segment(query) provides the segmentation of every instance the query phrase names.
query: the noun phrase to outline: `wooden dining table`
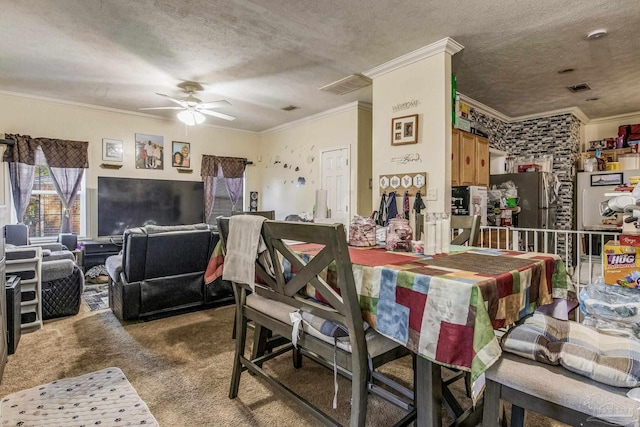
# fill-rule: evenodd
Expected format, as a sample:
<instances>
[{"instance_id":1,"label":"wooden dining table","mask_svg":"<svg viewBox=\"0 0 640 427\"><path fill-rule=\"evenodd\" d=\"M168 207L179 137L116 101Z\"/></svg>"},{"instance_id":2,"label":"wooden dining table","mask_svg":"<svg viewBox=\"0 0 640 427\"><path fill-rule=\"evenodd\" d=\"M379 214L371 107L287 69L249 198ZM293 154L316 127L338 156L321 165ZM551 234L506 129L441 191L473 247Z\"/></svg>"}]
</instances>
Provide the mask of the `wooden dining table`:
<instances>
[{"instance_id":1,"label":"wooden dining table","mask_svg":"<svg viewBox=\"0 0 640 427\"><path fill-rule=\"evenodd\" d=\"M469 372L474 385L473 399L475 404L483 391L484 372L501 356L501 349L494 330L511 325L533 312L540 306L553 303L554 299L567 299L568 279L561 257L551 254L458 246L452 246L450 253L431 256L400 252L389 252L380 247L362 248L349 247L349 251L363 318L380 333L401 344L417 354L415 394L418 426L442 426L442 399L448 391L442 388L441 371L442 366ZM320 245L302 244L294 247L301 257L310 259L322 249ZM456 416L464 417L459 407ZM328 273L326 278L330 282L332 275Z\"/></svg>"}]
</instances>

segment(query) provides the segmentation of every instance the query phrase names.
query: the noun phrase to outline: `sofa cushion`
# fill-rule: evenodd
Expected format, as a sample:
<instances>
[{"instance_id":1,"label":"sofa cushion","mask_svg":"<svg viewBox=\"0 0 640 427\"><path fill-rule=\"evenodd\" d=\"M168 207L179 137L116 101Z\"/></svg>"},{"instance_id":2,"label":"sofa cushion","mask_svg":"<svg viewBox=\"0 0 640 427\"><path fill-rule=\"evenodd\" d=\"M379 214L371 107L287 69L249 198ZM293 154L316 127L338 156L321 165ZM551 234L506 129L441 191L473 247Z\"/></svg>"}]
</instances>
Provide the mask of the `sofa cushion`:
<instances>
[{"instance_id":1,"label":"sofa cushion","mask_svg":"<svg viewBox=\"0 0 640 427\"><path fill-rule=\"evenodd\" d=\"M335 343L337 347L347 352L351 352L351 345L349 337L343 333L346 329L343 325L339 325L334 322L315 316L310 317L309 313L303 313L303 332L332 345ZM269 299L253 293L247 296L246 304L250 307L280 321L288 325L293 325L288 314L297 311L297 308L281 302ZM374 357L387 352L400 345L376 332L373 328L369 328L365 323L365 337L367 344L367 349L370 356ZM320 331L331 331L331 335L324 334ZM332 323L335 327L330 327L327 323Z\"/></svg>"},{"instance_id":2,"label":"sofa cushion","mask_svg":"<svg viewBox=\"0 0 640 427\"><path fill-rule=\"evenodd\" d=\"M209 224L202 223L200 224L180 225L172 226L166 226L148 225L144 227L148 235L168 232L178 231L201 230L209 230L210 227Z\"/></svg>"},{"instance_id":3,"label":"sofa cushion","mask_svg":"<svg viewBox=\"0 0 640 427\"><path fill-rule=\"evenodd\" d=\"M611 422L611 425L640 426L640 403L625 396L629 389L609 386L588 379L583 376L573 373L560 366L548 365L507 353L503 353L502 357L485 372L487 381L493 381L513 389L549 402ZM597 422L593 425L604 425Z\"/></svg>"},{"instance_id":4,"label":"sofa cushion","mask_svg":"<svg viewBox=\"0 0 640 427\"><path fill-rule=\"evenodd\" d=\"M74 262L68 259L60 259L44 262L41 265L41 272L42 282L46 282L60 279L65 278L72 275L73 271L76 266Z\"/></svg>"},{"instance_id":5,"label":"sofa cushion","mask_svg":"<svg viewBox=\"0 0 640 427\"><path fill-rule=\"evenodd\" d=\"M532 360L553 365L561 365L571 371L599 382L618 387L636 387L640 385L640 342L626 337L607 335L587 326L571 321L559 320L541 313L535 313L522 324L514 328L505 335L502 340L503 349L507 351Z\"/></svg>"}]
</instances>

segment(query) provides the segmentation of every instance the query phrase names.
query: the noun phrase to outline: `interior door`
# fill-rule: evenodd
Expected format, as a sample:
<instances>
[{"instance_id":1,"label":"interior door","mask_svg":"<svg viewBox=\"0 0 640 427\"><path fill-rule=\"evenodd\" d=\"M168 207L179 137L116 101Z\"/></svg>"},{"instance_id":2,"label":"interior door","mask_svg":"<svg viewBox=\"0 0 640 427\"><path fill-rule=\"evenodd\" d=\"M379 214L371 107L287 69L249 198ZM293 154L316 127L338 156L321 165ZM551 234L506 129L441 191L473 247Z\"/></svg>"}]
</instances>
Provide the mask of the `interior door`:
<instances>
[{"instance_id":1,"label":"interior door","mask_svg":"<svg viewBox=\"0 0 640 427\"><path fill-rule=\"evenodd\" d=\"M348 229L350 206L350 175L349 152L348 148L341 148L321 152L322 176L322 189L327 190L327 204L331 214L330 216L331 222L339 222L345 224L345 228Z\"/></svg>"}]
</instances>

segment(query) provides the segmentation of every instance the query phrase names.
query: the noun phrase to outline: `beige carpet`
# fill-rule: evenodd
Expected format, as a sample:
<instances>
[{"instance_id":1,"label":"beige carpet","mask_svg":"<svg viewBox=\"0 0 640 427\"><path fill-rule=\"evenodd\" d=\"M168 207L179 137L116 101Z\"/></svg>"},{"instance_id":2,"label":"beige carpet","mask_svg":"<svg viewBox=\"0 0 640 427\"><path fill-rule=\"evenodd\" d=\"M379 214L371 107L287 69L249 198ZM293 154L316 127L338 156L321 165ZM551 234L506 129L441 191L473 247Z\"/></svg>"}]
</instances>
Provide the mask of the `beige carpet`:
<instances>
[{"instance_id":1,"label":"beige carpet","mask_svg":"<svg viewBox=\"0 0 640 427\"><path fill-rule=\"evenodd\" d=\"M293 402L277 393L253 376L243 374L238 398L229 400L228 392L234 345L231 337L233 310L231 306L189 313L146 322L119 322L109 309L91 312L83 303L79 315L45 322L43 329L22 336L15 354L10 356L0 388L0 397L61 378L76 376L113 366L121 369L162 426L314 426L319 424ZM303 370L296 371L292 366L290 357L284 356L266 366L294 388L331 413L342 423L348 422L350 389L347 381L340 379L338 410L330 410L333 389L332 372L305 359ZM368 426L389 426L402 417L403 411L373 396L369 403ZM411 379L410 358L385 366L386 373L399 379ZM537 417L529 417L527 426L557 426L562 425ZM461 383L455 392L463 394Z\"/></svg>"}]
</instances>

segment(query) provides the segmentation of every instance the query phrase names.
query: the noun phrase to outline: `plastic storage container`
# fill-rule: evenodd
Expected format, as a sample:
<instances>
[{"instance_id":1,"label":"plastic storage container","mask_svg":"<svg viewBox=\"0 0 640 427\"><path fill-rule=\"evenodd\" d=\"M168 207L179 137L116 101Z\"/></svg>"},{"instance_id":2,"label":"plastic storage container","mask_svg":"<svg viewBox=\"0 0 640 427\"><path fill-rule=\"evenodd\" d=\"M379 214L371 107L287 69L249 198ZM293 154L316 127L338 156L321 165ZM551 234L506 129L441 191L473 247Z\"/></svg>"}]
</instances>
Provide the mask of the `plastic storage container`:
<instances>
[{"instance_id":1,"label":"plastic storage container","mask_svg":"<svg viewBox=\"0 0 640 427\"><path fill-rule=\"evenodd\" d=\"M411 242L413 239L413 231L408 220L401 218L394 218L389 221L387 229L386 242L386 249L392 251L403 251L407 252L411 251Z\"/></svg>"}]
</instances>

